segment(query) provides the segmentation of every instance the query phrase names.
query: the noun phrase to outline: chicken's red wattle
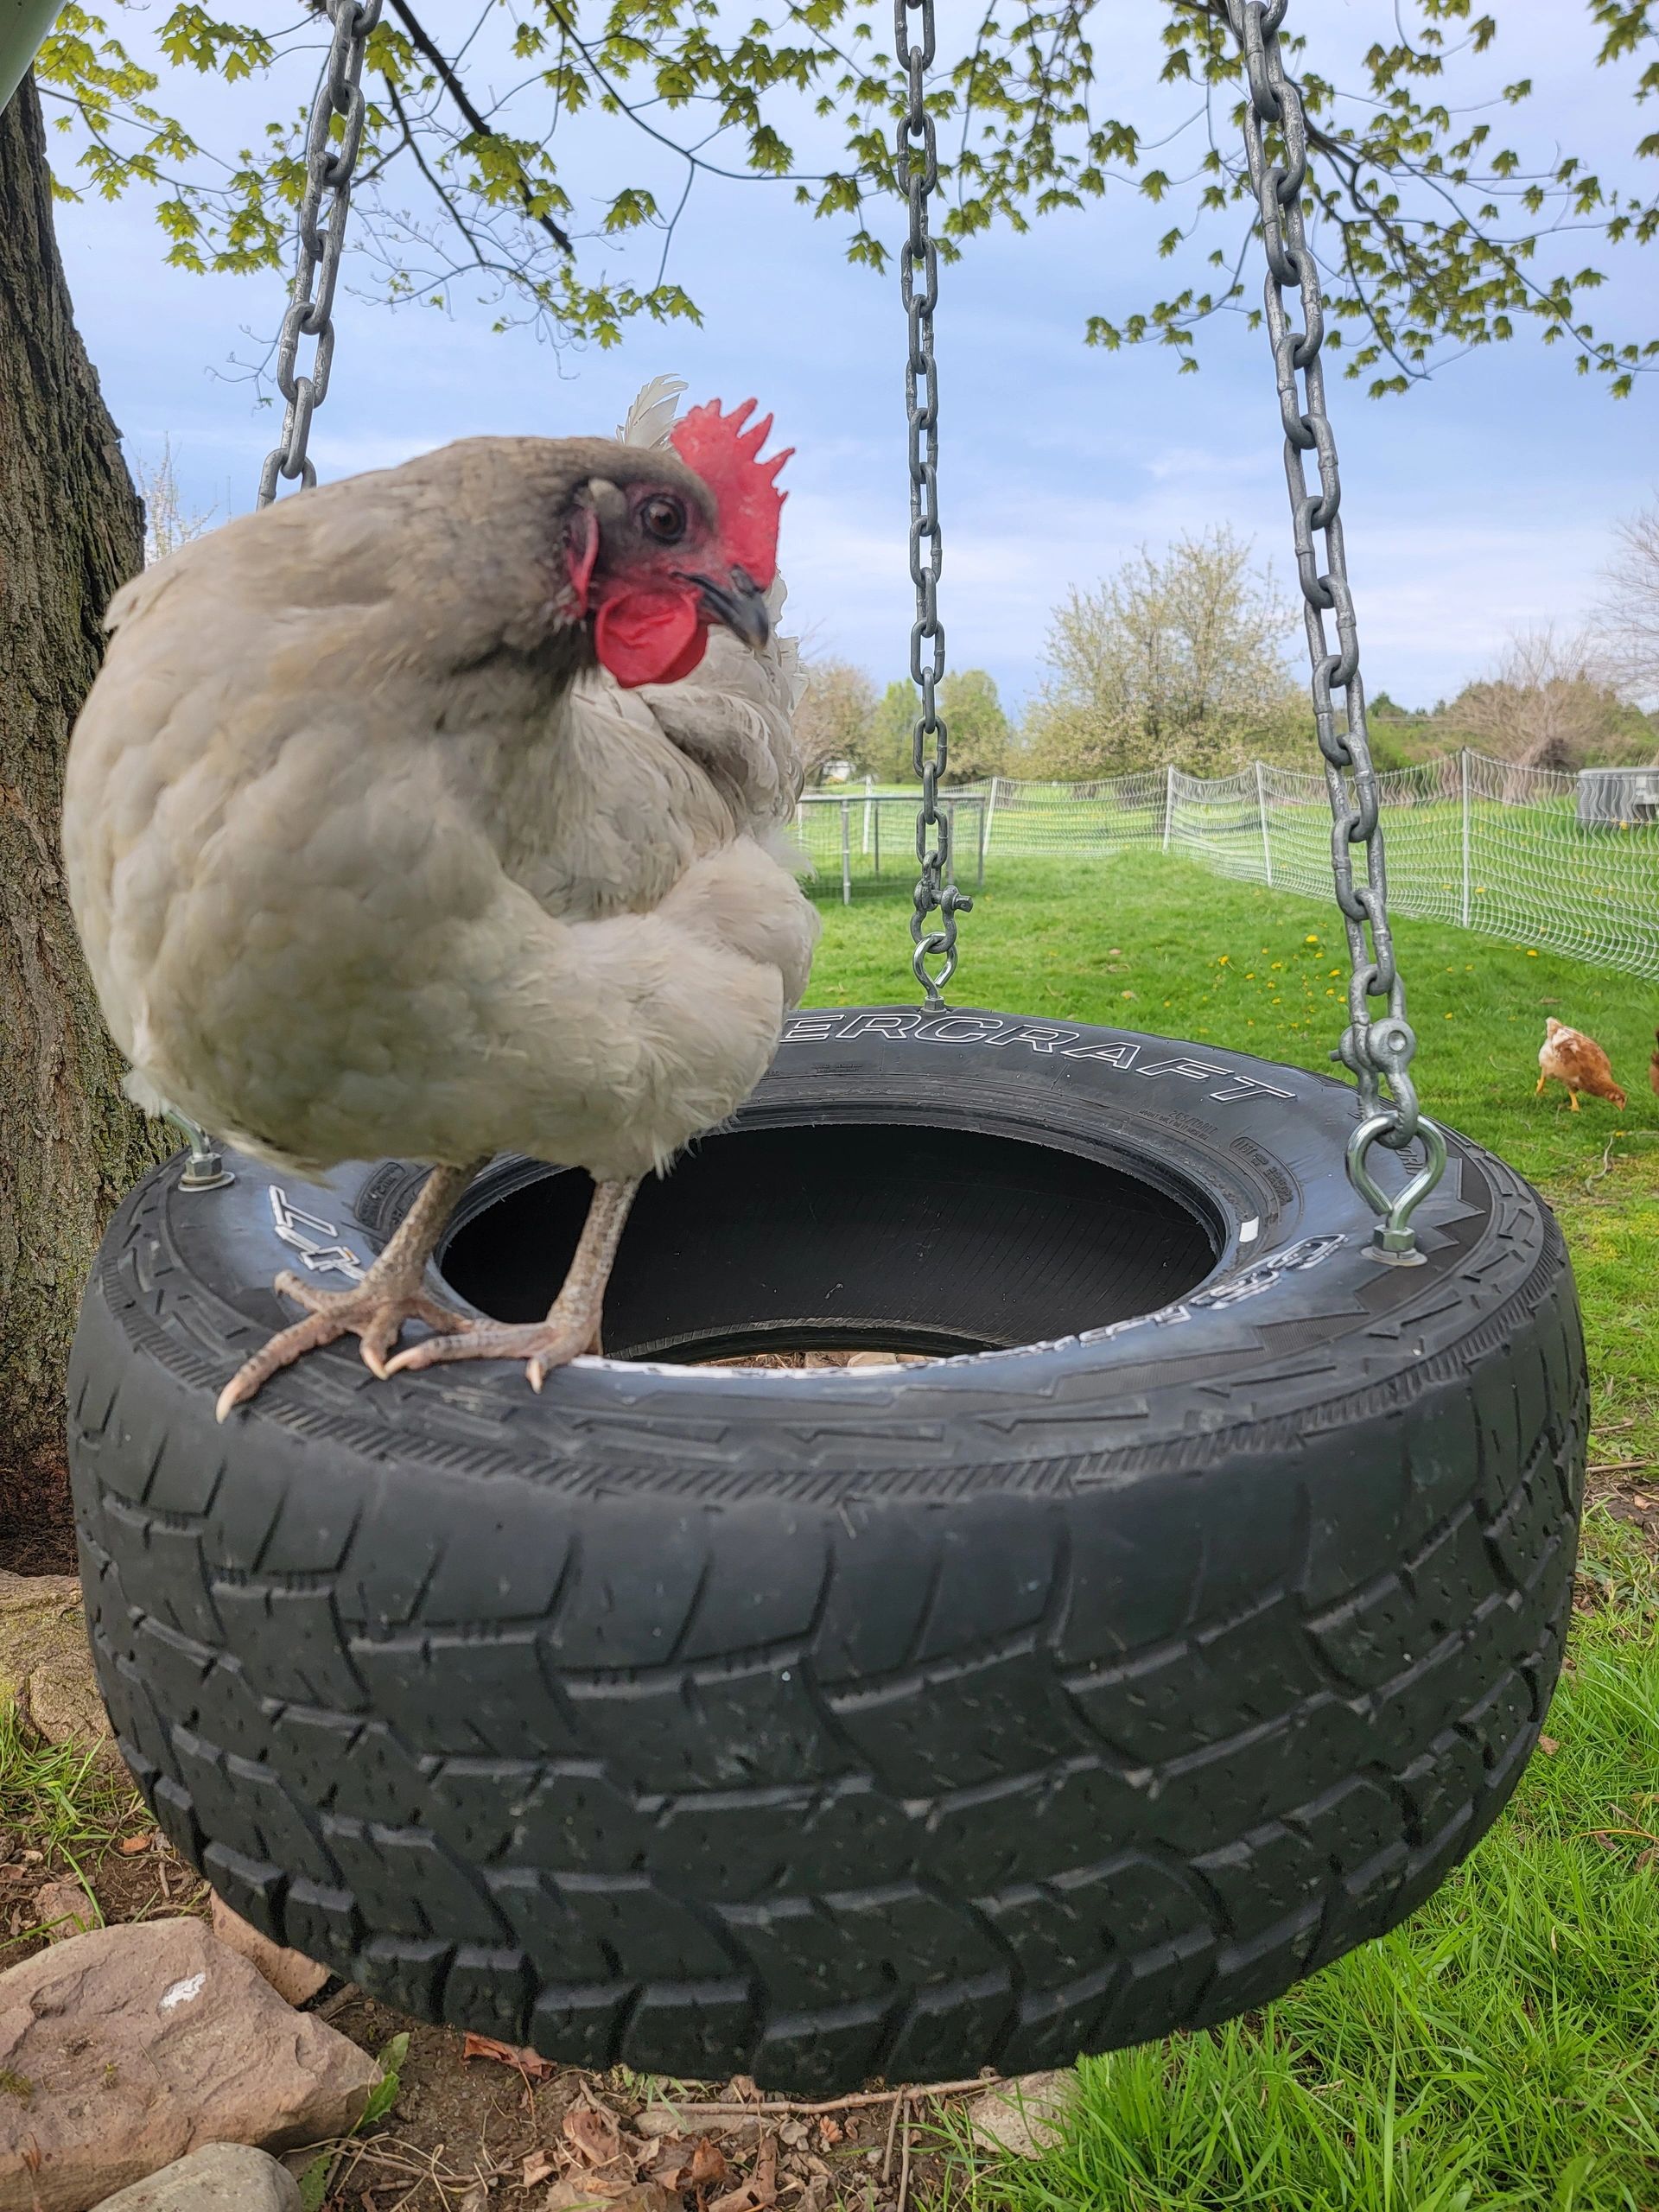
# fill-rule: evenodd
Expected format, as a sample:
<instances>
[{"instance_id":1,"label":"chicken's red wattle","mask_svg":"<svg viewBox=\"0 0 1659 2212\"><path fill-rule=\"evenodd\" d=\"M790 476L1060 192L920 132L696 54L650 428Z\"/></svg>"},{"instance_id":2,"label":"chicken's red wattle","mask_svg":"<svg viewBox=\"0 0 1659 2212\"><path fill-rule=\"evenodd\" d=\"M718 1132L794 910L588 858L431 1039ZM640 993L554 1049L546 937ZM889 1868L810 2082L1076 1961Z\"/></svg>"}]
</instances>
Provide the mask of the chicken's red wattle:
<instances>
[{"instance_id":1,"label":"chicken's red wattle","mask_svg":"<svg viewBox=\"0 0 1659 2212\"><path fill-rule=\"evenodd\" d=\"M601 606L594 625L594 647L601 664L623 688L679 681L694 671L702 660L708 638L694 593L666 589L625 591L609 598Z\"/></svg>"}]
</instances>

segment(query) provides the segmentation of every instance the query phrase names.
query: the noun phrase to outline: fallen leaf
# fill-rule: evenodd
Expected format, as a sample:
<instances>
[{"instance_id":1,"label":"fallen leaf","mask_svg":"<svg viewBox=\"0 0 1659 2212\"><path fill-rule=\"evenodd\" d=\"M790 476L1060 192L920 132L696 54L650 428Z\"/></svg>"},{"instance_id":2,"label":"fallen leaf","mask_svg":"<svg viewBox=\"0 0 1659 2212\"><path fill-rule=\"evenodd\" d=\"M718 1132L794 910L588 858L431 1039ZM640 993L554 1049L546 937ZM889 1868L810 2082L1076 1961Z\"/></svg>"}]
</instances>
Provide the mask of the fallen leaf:
<instances>
[{"instance_id":1,"label":"fallen leaf","mask_svg":"<svg viewBox=\"0 0 1659 2212\"><path fill-rule=\"evenodd\" d=\"M696 2139L683 2138L656 2143L649 2146L658 2160L649 2177L656 2183L677 2194L693 2189L701 2192L727 2179L729 2171L724 2153L710 2137L704 2135Z\"/></svg>"},{"instance_id":2,"label":"fallen leaf","mask_svg":"<svg viewBox=\"0 0 1659 2212\"><path fill-rule=\"evenodd\" d=\"M727 2180L728 2170L724 2154L709 2137L705 2135L699 2138L693 2150L688 2170L689 2179L678 2185L701 2190Z\"/></svg>"},{"instance_id":3,"label":"fallen leaf","mask_svg":"<svg viewBox=\"0 0 1659 2212\"><path fill-rule=\"evenodd\" d=\"M818 2130L821 2141L826 2145L831 2145L843 2139L847 2132L844 2126L832 2117L825 2115L818 2120Z\"/></svg>"},{"instance_id":4,"label":"fallen leaf","mask_svg":"<svg viewBox=\"0 0 1659 2212\"><path fill-rule=\"evenodd\" d=\"M469 2188L460 2202L458 2212L487 2212L488 2202L488 2185L481 2182Z\"/></svg>"},{"instance_id":5,"label":"fallen leaf","mask_svg":"<svg viewBox=\"0 0 1659 2212\"><path fill-rule=\"evenodd\" d=\"M513 2067L531 2080L540 2081L550 2078L559 2070L554 2064L532 2050L514 2047L491 2037L470 2031L464 2036L462 2055L463 2062L475 2057L483 2058Z\"/></svg>"},{"instance_id":6,"label":"fallen leaf","mask_svg":"<svg viewBox=\"0 0 1659 2212\"><path fill-rule=\"evenodd\" d=\"M621 2137L615 2121L610 2113L582 2104L566 2112L563 2122L563 2134L579 2156L588 2166L600 2170L616 2163L621 2157Z\"/></svg>"},{"instance_id":7,"label":"fallen leaf","mask_svg":"<svg viewBox=\"0 0 1659 2212\"><path fill-rule=\"evenodd\" d=\"M527 2189L557 2174L557 2161L547 2152L537 2150L525 2156L523 2162L521 2186Z\"/></svg>"},{"instance_id":8,"label":"fallen leaf","mask_svg":"<svg viewBox=\"0 0 1659 2212\"><path fill-rule=\"evenodd\" d=\"M619 2195L607 2196L590 2182L582 2183L569 2179L555 2183L543 2202L542 2212L682 2212L681 2200L652 2183L637 2183Z\"/></svg>"},{"instance_id":9,"label":"fallen leaf","mask_svg":"<svg viewBox=\"0 0 1659 2212\"><path fill-rule=\"evenodd\" d=\"M149 1831L124 1837L120 1840L118 1847L121 1855L132 1856L143 1852L150 1847L155 1839L155 1831Z\"/></svg>"},{"instance_id":10,"label":"fallen leaf","mask_svg":"<svg viewBox=\"0 0 1659 2212\"><path fill-rule=\"evenodd\" d=\"M709 2202L706 2212L767 2212L777 2202L776 2139L769 2136L763 2141L753 2171L739 2186Z\"/></svg>"},{"instance_id":11,"label":"fallen leaf","mask_svg":"<svg viewBox=\"0 0 1659 2212\"><path fill-rule=\"evenodd\" d=\"M1560 1749L1559 1740L1541 1733L1537 1740L1537 1747L1546 1757L1554 1757Z\"/></svg>"},{"instance_id":12,"label":"fallen leaf","mask_svg":"<svg viewBox=\"0 0 1659 2212\"><path fill-rule=\"evenodd\" d=\"M807 2128L804 2122L796 2120L784 2121L778 2130L781 2144L791 2149L799 2148L807 2139Z\"/></svg>"},{"instance_id":13,"label":"fallen leaf","mask_svg":"<svg viewBox=\"0 0 1659 2212\"><path fill-rule=\"evenodd\" d=\"M721 2093L720 2101L728 2103L741 2103L760 2101L760 2092L753 2077L740 2075L731 2078Z\"/></svg>"}]
</instances>

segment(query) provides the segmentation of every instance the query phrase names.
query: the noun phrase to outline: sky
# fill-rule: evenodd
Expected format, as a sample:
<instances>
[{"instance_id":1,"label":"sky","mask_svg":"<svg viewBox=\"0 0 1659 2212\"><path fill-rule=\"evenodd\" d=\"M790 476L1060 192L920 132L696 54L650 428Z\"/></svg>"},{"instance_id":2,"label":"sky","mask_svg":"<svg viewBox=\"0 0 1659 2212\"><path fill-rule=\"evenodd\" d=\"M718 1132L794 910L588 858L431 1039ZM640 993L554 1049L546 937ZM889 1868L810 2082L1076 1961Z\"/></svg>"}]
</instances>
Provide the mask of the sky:
<instances>
[{"instance_id":1,"label":"sky","mask_svg":"<svg viewBox=\"0 0 1659 2212\"><path fill-rule=\"evenodd\" d=\"M907 568L902 321L896 276L849 266L833 223L812 221L781 188L702 179L675 235L669 270L702 308L703 325L633 326L618 349L554 352L524 331L496 334L489 305L390 309L350 283L337 304L334 375L310 448L325 479L391 464L461 435L610 431L644 380L667 371L689 378L691 398L759 397L793 447L781 552L793 620L816 652L853 659L882 683L905 671L912 610ZM1267 338L1235 315L1215 318L1199 337L1200 374L1179 376L1166 349L1106 353L1082 343L1086 316L1147 306L1172 283L1154 249L1169 213L1122 194L981 243L943 274L938 317L945 562L940 596L951 665L987 667L1015 707L1041 683L1048 613L1071 586L1089 587L1137 550L1225 523L1294 581L1277 406ZM1529 334L1456 361L1405 397L1376 402L1339 376L1329 385L1363 667L1371 691L1427 706L1489 668L1511 632L1592 616L1617 520L1659 496L1659 375L1621 404ZM187 505L222 516L248 508L278 421L233 365L260 355L282 316L283 279L194 276L164 266L165 242L142 199L60 207L60 237L80 327L130 456L151 463L169 440ZM1471 79L1495 86L1530 67L1549 88L1528 134L1614 164L1642 125L1625 72L1597 71L1583 11L1556 0L1497 0L1503 53ZM315 72L309 50L294 54L272 89L172 80L162 90L205 143L246 143L266 113L297 106ZM1134 0L1101 0L1096 22L1119 111L1179 120L1191 105L1157 87L1156 11ZM1313 62L1334 74L1393 19L1380 0L1299 0ZM1645 339L1659 307L1659 246L1620 256L1594 306L1598 322ZM619 157L616 127L601 142L568 141L568 174L601 180ZM965 0L940 0L944 48L966 27ZM462 20L457 0L429 0L426 19L441 34ZM629 176L643 161L629 133Z\"/></svg>"}]
</instances>

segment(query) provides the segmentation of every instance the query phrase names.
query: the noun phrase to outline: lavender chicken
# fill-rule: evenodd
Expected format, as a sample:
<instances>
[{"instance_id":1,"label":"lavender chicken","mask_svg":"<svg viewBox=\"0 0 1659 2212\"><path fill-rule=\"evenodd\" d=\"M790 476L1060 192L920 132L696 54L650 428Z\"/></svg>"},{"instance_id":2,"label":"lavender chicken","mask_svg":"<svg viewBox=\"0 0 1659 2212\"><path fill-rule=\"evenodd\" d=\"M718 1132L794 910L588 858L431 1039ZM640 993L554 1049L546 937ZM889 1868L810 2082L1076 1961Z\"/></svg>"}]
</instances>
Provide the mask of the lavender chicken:
<instances>
[{"instance_id":1,"label":"lavender chicken","mask_svg":"<svg viewBox=\"0 0 1659 2212\"><path fill-rule=\"evenodd\" d=\"M219 1397L220 1419L303 1352L353 1332L376 1376L460 1359L523 1357L532 1382L597 1344L603 1290L639 1181L736 1108L762 1077L807 977L817 926L780 837L799 784L788 740L788 681L772 637L781 461L759 458L768 425L710 403L671 426L666 440L481 438L290 499L191 544L125 586L110 607L110 653L74 733L67 779L63 842L72 902L101 1003L141 1105L171 1103L258 1157L314 1173L350 1159L403 1155L433 1164L416 1204L360 1285L329 1293L282 1274L277 1289L308 1310L246 1361ZM590 1171L596 1188L576 1255L545 1321L502 1325L451 1312L427 1287L427 1264L458 1198L486 1159L505 1148ZM410 1319L434 1332L390 1355Z\"/></svg>"}]
</instances>

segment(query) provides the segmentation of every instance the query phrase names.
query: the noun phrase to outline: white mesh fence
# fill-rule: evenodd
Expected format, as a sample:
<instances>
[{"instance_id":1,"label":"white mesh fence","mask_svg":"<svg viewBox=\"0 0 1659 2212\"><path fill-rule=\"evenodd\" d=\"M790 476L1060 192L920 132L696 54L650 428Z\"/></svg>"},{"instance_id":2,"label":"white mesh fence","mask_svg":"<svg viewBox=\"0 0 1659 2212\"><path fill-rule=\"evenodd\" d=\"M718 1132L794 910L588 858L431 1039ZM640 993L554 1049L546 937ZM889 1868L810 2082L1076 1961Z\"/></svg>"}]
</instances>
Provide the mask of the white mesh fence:
<instances>
[{"instance_id":1,"label":"white mesh fence","mask_svg":"<svg viewBox=\"0 0 1659 2212\"><path fill-rule=\"evenodd\" d=\"M1399 913L1433 918L1649 978L1659 978L1659 771L1618 771L1588 778L1524 768L1465 752L1379 776L1390 907ZM1243 775L1215 781L1172 778L1171 844L1224 873L1322 899L1331 897L1331 817L1324 777L1259 765Z\"/></svg>"},{"instance_id":2,"label":"white mesh fence","mask_svg":"<svg viewBox=\"0 0 1659 2212\"><path fill-rule=\"evenodd\" d=\"M913 883L917 872L916 837L918 797L912 792L877 791L873 785L850 785L842 789L805 793L796 807L795 842L807 857L822 891L838 884L843 901L850 901L855 884L867 880ZM963 785L940 794L940 809L950 820L956 880L966 889L983 882L984 845L990 806L989 786Z\"/></svg>"},{"instance_id":3,"label":"white mesh fence","mask_svg":"<svg viewBox=\"0 0 1659 2212\"><path fill-rule=\"evenodd\" d=\"M1659 980L1659 768L1595 771L1582 777L1518 766L1466 751L1379 776L1391 907ZM1332 897L1330 810L1324 776L1256 764L1232 777L1202 780L1173 768L1072 785L999 779L953 791L957 879L966 886L1003 859L1107 858L1132 845L1179 852L1226 875L1327 901ZM821 877L841 880L847 898L859 876L913 874L915 798L851 786L846 794L813 794L801 807L800 835Z\"/></svg>"}]
</instances>

